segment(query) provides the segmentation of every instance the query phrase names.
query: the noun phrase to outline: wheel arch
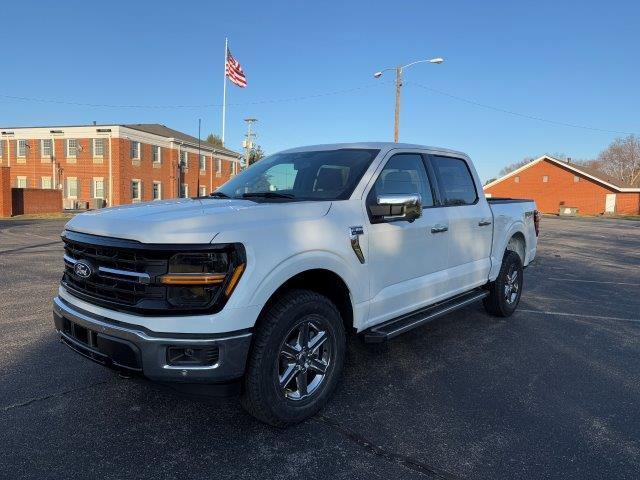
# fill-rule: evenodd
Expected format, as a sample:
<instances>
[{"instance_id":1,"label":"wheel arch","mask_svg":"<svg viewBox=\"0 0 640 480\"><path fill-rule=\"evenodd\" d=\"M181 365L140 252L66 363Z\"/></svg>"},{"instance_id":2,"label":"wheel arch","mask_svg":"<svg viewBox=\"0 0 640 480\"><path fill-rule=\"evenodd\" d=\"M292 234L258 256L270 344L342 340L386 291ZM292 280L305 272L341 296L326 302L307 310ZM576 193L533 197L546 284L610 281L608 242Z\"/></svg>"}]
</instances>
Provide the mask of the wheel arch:
<instances>
[{"instance_id":1,"label":"wheel arch","mask_svg":"<svg viewBox=\"0 0 640 480\"><path fill-rule=\"evenodd\" d=\"M494 232L494 240L491 257L491 269L489 275L489 281L491 282L497 279L504 256L507 251L515 251L521 258L523 266L527 266L527 248L526 235L524 225L521 221L517 221L501 232L500 231Z\"/></svg>"},{"instance_id":2,"label":"wheel arch","mask_svg":"<svg viewBox=\"0 0 640 480\"><path fill-rule=\"evenodd\" d=\"M256 327L258 327L265 314L272 305L287 292L294 289L304 289L313 291L329 298L338 310L342 318L346 332L354 328L354 312L351 293L347 284L340 275L333 271L323 268L312 268L300 272L292 276L285 281L272 293L263 306L256 322Z\"/></svg>"},{"instance_id":3,"label":"wheel arch","mask_svg":"<svg viewBox=\"0 0 640 480\"><path fill-rule=\"evenodd\" d=\"M517 253L520 257L523 265L525 265L526 253L526 239L524 235L521 231L517 231L513 233L506 245L505 251L513 251Z\"/></svg>"}]
</instances>

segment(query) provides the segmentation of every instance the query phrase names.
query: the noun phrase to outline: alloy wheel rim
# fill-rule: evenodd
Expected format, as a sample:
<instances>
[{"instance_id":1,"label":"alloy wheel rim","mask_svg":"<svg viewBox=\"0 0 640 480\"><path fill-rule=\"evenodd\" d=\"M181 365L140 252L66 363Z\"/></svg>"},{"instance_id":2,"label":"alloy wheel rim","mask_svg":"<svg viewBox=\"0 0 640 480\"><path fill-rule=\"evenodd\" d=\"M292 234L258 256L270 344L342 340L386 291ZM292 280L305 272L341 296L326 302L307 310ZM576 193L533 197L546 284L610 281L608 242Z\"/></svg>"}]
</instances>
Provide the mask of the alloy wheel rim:
<instances>
[{"instance_id":1,"label":"alloy wheel rim","mask_svg":"<svg viewBox=\"0 0 640 480\"><path fill-rule=\"evenodd\" d=\"M307 398L317 392L326 379L329 367L331 365L333 350L329 331L319 318L308 317L291 329L280 346L277 362L278 383L280 391L284 397L290 400L297 401Z\"/></svg>"},{"instance_id":2,"label":"alloy wheel rim","mask_svg":"<svg viewBox=\"0 0 640 480\"><path fill-rule=\"evenodd\" d=\"M517 300L520 289L518 271L513 264L509 270L506 276L504 288L504 297L507 303L512 304Z\"/></svg>"}]
</instances>

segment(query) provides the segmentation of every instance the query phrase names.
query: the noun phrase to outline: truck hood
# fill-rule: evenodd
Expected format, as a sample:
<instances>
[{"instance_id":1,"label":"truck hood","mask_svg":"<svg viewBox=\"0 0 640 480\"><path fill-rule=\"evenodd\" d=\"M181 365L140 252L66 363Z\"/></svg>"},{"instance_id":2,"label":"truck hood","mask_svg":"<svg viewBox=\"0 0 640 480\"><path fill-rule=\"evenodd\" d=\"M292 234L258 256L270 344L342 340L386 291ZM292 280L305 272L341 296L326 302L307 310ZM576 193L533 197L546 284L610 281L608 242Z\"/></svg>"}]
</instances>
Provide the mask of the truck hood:
<instances>
[{"instance_id":1,"label":"truck hood","mask_svg":"<svg viewBox=\"0 0 640 480\"><path fill-rule=\"evenodd\" d=\"M210 243L217 234L246 226L248 222L253 225L300 221L318 218L327 214L331 206L331 202L297 202L257 203L249 200L219 199L176 199L178 200L157 201L97 210L77 215L67 223L66 229L78 232L109 237L134 240L144 243L171 244L189 243L194 244Z\"/></svg>"}]
</instances>

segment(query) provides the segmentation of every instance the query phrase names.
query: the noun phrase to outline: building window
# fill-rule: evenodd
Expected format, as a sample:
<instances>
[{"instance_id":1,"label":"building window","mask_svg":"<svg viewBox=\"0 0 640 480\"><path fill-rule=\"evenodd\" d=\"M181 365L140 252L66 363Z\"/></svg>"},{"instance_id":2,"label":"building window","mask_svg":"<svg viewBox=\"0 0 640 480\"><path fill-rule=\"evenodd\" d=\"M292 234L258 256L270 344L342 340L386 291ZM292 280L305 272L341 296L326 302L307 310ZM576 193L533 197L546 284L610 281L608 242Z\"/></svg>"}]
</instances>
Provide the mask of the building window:
<instances>
[{"instance_id":1,"label":"building window","mask_svg":"<svg viewBox=\"0 0 640 480\"><path fill-rule=\"evenodd\" d=\"M200 190L199 195L200 197L204 197L207 196L207 190L206 186L200 186Z\"/></svg>"},{"instance_id":2,"label":"building window","mask_svg":"<svg viewBox=\"0 0 640 480\"><path fill-rule=\"evenodd\" d=\"M188 155L186 151L181 151L180 154L180 163L183 167L184 170L188 169Z\"/></svg>"},{"instance_id":3,"label":"building window","mask_svg":"<svg viewBox=\"0 0 640 480\"><path fill-rule=\"evenodd\" d=\"M580 181L580 177L576 175L574 175L574 180L573 178L574 183L578 183Z\"/></svg>"},{"instance_id":4,"label":"building window","mask_svg":"<svg viewBox=\"0 0 640 480\"><path fill-rule=\"evenodd\" d=\"M4 146L5 142L4 140L0 140L0 157L1 159L4 155Z\"/></svg>"},{"instance_id":5,"label":"building window","mask_svg":"<svg viewBox=\"0 0 640 480\"><path fill-rule=\"evenodd\" d=\"M132 180L131 185L131 197L134 202L142 200L141 199L141 184L140 180Z\"/></svg>"},{"instance_id":6,"label":"building window","mask_svg":"<svg viewBox=\"0 0 640 480\"><path fill-rule=\"evenodd\" d=\"M103 199L104 201L105 195L105 187L104 180L101 176L100 178L94 178L93 181L93 198L99 199Z\"/></svg>"},{"instance_id":7,"label":"building window","mask_svg":"<svg viewBox=\"0 0 640 480\"><path fill-rule=\"evenodd\" d=\"M93 139L93 156L96 157L103 157L104 155L104 139Z\"/></svg>"},{"instance_id":8,"label":"building window","mask_svg":"<svg viewBox=\"0 0 640 480\"><path fill-rule=\"evenodd\" d=\"M131 141L130 144L130 158L139 160L140 158L140 142L135 141Z\"/></svg>"},{"instance_id":9,"label":"building window","mask_svg":"<svg viewBox=\"0 0 640 480\"><path fill-rule=\"evenodd\" d=\"M44 189L51 189L52 187L52 178L48 176L46 177L41 177L41 188Z\"/></svg>"},{"instance_id":10,"label":"building window","mask_svg":"<svg viewBox=\"0 0 640 480\"><path fill-rule=\"evenodd\" d=\"M159 146L152 146L153 158L153 163L160 163L161 161L161 147Z\"/></svg>"},{"instance_id":11,"label":"building window","mask_svg":"<svg viewBox=\"0 0 640 480\"><path fill-rule=\"evenodd\" d=\"M180 189L180 197L183 198L188 198L189 193L188 192L188 184L182 183Z\"/></svg>"},{"instance_id":12,"label":"building window","mask_svg":"<svg viewBox=\"0 0 640 480\"><path fill-rule=\"evenodd\" d=\"M520 178L519 176L515 176L514 181L516 183L520 183Z\"/></svg>"},{"instance_id":13,"label":"building window","mask_svg":"<svg viewBox=\"0 0 640 480\"><path fill-rule=\"evenodd\" d=\"M67 180L67 197L70 198L77 199L78 195L78 181L76 177L68 177Z\"/></svg>"},{"instance_id":14,"label":"building window","mask_svg":"<svg viewBox=\"0 0 640 480\"><path fill-rule=\"evenodd\" d=\"M17 176L16 183L17 188L27 188L27 177L25 176Z\"/></svg>"},{"instance_id":15,"label":"building window","mask_svg":"<svg viewBox=\"0 0 640 480\"><path fill-rule=\"evenodd\" d=\"M200 155L199 160L199 168L201 171L205 171L206 169L206 160L205 155Z\"/></svg>"},{"instance_id":16,"label":"building window","mask_svg":"<svg viewBox=\"0 0 640 480\"><path fill-rule=\"evenodd\" d=\"M17 157L24 157L26 156L27 142L26 140L18 140L17 145Z\"/></svg>"},{"instance_id":17,"label":"building window","mask_svg":"<svg viewBox=\"0 0 640 480\"><path fill-rule=\"evenodd\" d=\"M543 183L548 183L549 177L546 175L544 175L543 178Z\"/></svg>"},{"instance_id":18,"label":"building window","mask_svg":"<svg viewBox=\"0 0 640 480\"><path fill-rule=\"evenodd\" d=\"M154 181L153 184L153 191L152 189L153 200L161 200L162 196L162 187L161 182Z\"/></svg>"},{"instance_id":19,"label":"building window","mask_svg":"<svg viewBox=\"0 0 640 480\"><path fill-rule=\"evenodd\" d=\"M215 158L216 166L215 168L216 176L218 176L218 178L221 174L222 165L221 163L221 159L217 158L216 160Z\"/></svg>"},{"instance_id":20,"label":"building window","mask_svg":"<svg viewBox=\"0 0 640 480\"><path fill-rule=\"evenodd\" d=\"M77 155L78 146L78 142L77 139L67 139L67 152L66 156L70 158L75 158Z\"/></svg>"},{"instance_id":21,"label":"building window","mask_svg":"<svg viewBox=\"0 0 640 480\"><path fill-rule=\"evenodd\" d=\"M53 141L50 139L45 139L41 140L41 155L44 157L51 157L53 153Z\"/></svg>"}]
</instances>

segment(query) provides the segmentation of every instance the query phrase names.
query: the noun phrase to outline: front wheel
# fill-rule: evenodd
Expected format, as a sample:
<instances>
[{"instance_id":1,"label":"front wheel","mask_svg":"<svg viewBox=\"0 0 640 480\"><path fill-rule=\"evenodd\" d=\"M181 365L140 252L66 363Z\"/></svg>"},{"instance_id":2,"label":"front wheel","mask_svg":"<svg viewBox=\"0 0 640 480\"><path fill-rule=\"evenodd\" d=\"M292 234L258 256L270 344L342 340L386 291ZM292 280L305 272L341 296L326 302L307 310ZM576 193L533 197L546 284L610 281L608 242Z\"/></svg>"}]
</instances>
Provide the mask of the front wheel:
<instances>
[{"instance_id":1,"label":"front wheel","mask_svg":"<svg viewBox=\"0 0 640 480\"><path fill-rule=\"evenodd\" d=\"M241 403L248 412L263 422L280 427L299 422L315 414L325 405L336 386L343 366L345 353L345 332L340 314L332 302L324 296L308 290L292 290L283 295L265 314L258 328L249 358Z\"/></svg>"},{"instance_id":2,"label":"front wheel","mask_svg":"<svg viewBox=\"0 0 640 480\"><path fill-rule=\"evenodd\" d=\"M507 317L513 314L517 307L522 293L523 281L523 270L522 261L518 253L513 251L507 250L504 255L500 271L496 280L489 285L489 295L484 300L484 305L487 312L493 315L503 317Z\"/></svg>"}]
</instances>

